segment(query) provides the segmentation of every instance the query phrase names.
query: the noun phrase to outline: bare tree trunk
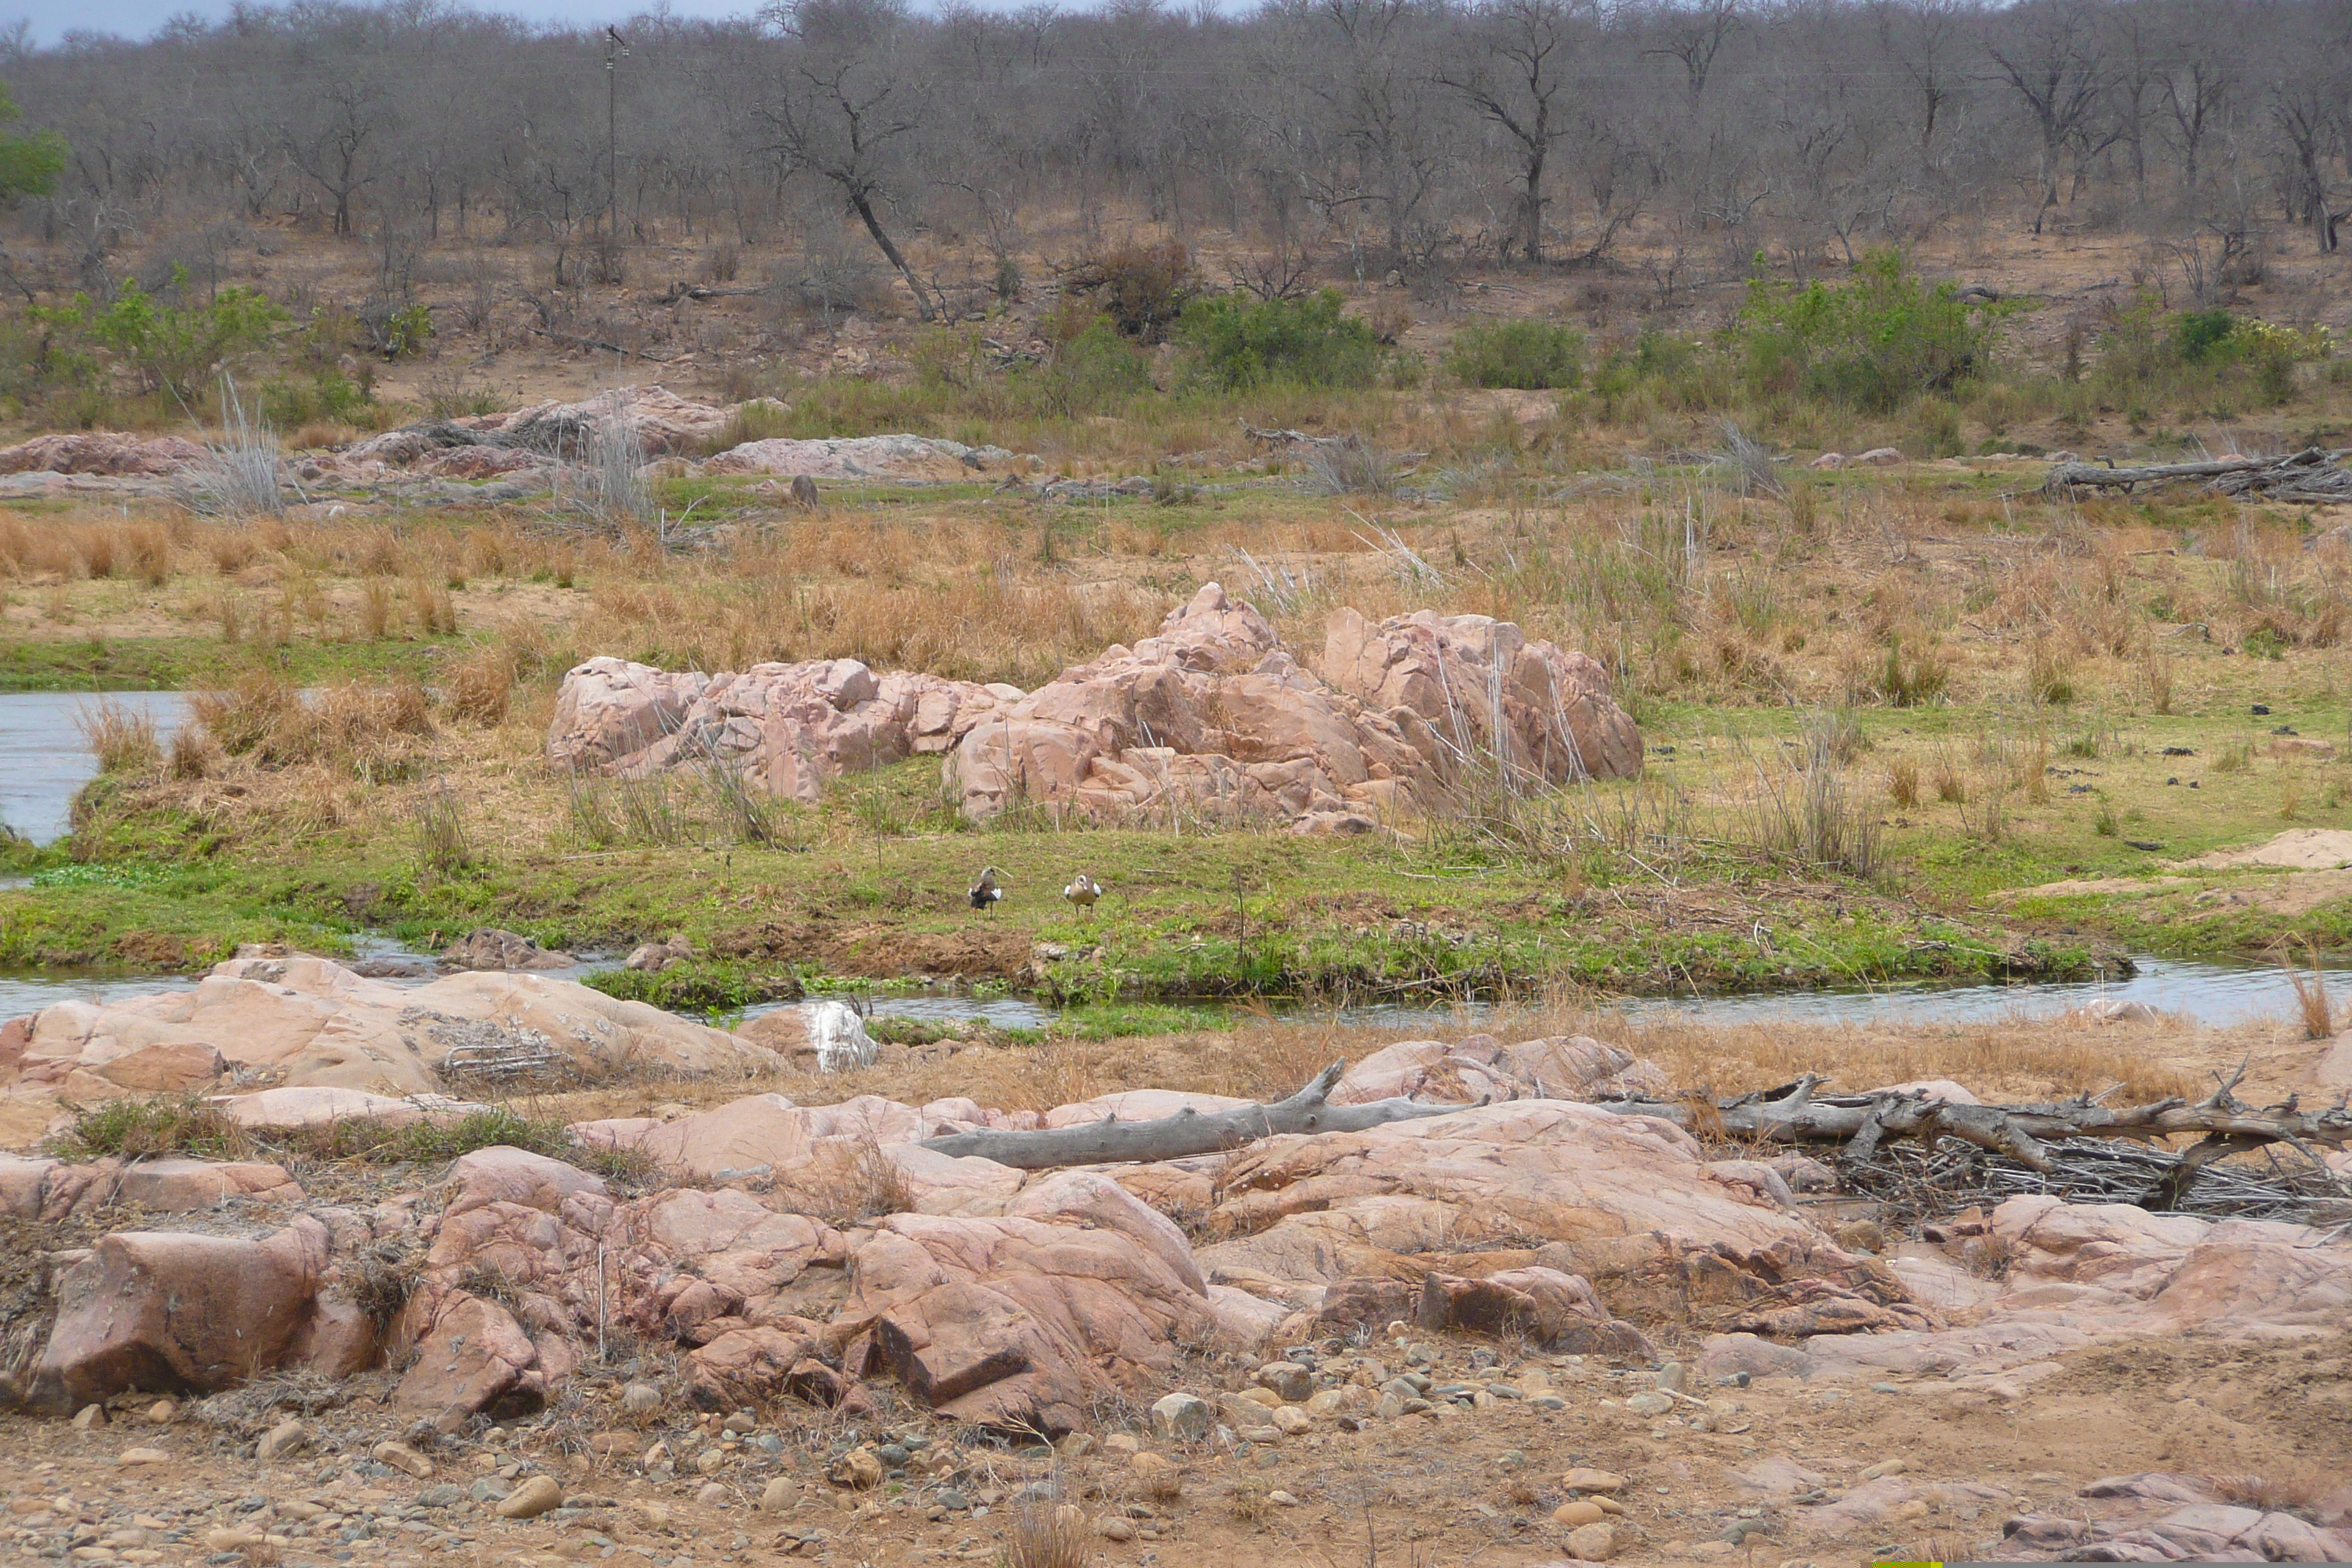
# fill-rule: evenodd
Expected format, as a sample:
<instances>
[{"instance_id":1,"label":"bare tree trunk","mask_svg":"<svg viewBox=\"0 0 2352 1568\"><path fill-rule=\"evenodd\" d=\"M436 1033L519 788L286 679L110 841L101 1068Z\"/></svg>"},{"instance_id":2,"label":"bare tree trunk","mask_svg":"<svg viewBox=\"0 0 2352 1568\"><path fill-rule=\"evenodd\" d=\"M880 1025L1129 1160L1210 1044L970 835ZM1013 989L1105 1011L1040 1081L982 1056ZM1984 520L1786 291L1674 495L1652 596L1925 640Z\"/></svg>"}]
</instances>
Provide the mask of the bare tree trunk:
<instances>
[{"instance_id":1,"label":"bare tree trunk","mask_svg":"<svg viewBox=\"0 0 2352 1568\"><path fill-rule=\"evenodd\" d=\"M1327 1098L1347 1066L1344 1059L1329 1065L1298 1092L1281 1101L1205 1114L1187 1110L1168 1117L1139 1121L1105 1121L1056 1129L1030 1131L983 1130L924 1140L924 1148L957 1157L982 1157L1018 1169L1041 1170L1073 1165L1162 1161L1234 1149L1277 1134L1357 1131L1397 1121L1442 1115L1467 1109L1457 1105L1428 1105L1396 1098L1360 1105L1331 1106Z\"/></svg>"},{"instance_id":2,"label":"bare tree trunk","mask_svg":"<svg viewBox=\"0 0 2352 1568\"><path fill-rule=\"evenodd\" d=\"M847 193L855 208L877 246L908 283L914 296L920 320L928 323L935 320L935 312L923 283L881 226L866 193L852 189Z\"/></svg>"}]
</instances>

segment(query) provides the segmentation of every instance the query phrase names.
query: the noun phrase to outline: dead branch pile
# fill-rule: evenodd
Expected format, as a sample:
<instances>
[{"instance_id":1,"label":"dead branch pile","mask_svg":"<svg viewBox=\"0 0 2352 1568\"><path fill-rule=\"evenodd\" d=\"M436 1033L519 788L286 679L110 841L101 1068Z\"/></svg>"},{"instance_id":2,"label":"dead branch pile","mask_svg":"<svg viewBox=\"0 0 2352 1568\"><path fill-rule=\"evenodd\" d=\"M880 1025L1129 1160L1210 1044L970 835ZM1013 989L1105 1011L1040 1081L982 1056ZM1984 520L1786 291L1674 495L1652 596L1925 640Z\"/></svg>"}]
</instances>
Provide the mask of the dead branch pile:
<instances>
[{"instance_id":1,"label":"dead branch pile","mask_svg":"<svg viewBox=\"0 0 2352 1568\"><path fill-rule=\"evenodd\" d=\"M2064 1178L2055 1147L2086 1140L2118 1140L2151 1144L2172 1137L2196 1136L2197 1142L2171 1161L2161 1179L2130 1200L2151 1209L2179 1209L2218 1159L2278 1143L2286 1143L2319 1165L2318 1148L2352 1146L2352 1112L2340 1103L2315 1112L2301 1110L2295 1098L2268 1109L2245 1106L2233 1094L2243 1067L2196 1104L2176 1097L2140 1106L2107 1107L2090 1095L2064 1102L2011 1105L1958 1104L1914 1092L1884 1089L1857 1095L1815 1097L1819 1079L1810 1075L1791 1084L1717 1102L1712 1112L1696 1118L1689 1103L1635 1100L1607 1102L1605 1108L1618 1113L1656 1116L1688 1128L1701 1119L1706 1131L1772 1142L1842 1145L1847 1161L1866 1161L1885 1142L1911 1140L1931 1152L1949 1139L1995 1153L2042 1178L2047 1192Z\"/></svg>"},{"instance_id":2,"label":"dead branch pile","mask_svg":"<svg viewBox=\"0 0 2352 1568\"><path fill-rule=\"evenodd\" d=\"M1883 1223L1891 1218L1900 1228L1937 1219L1974 1205L1988 1209L2014 1195L2053 1195L2073 1203L2118 1203L2154 1207L2177 1186L2179 1199L2162 1205L2173 1212L2329 1226L2352 1222L2352 1185L2318 1162L2282 1161L2275 1146L2261 1151L2261 1158L2206 1164L2182 1184L2183 1154L2096 1139L2063 1140L2051 1146L2051 1169L2042 1172L1958 1140L1945 1139L1929 1150L1906 1144L1875 1151L1867 1157L1835 1159L1841 1187L1884 1205Z\"/></svg>"},{"instance_id":3,"label":"dead branch pile","mask_svg":"<svg viewBox=\"0 0 2352 1568\"><path fill-rule=\"evenodd\" d=\"M2352 470L2344 466L2352 447L2328 452L2312 447L2290 456L2273 458L2231 457L2207 461L2122 468L2072 461L2053 466L2042 489L2052 499L2069 499L2086 489L2116 489L2129 493L2138 486L2196 480L2208 491L2235 499L2312 504L2352 501Z\"/></svg>"}]
</instances>

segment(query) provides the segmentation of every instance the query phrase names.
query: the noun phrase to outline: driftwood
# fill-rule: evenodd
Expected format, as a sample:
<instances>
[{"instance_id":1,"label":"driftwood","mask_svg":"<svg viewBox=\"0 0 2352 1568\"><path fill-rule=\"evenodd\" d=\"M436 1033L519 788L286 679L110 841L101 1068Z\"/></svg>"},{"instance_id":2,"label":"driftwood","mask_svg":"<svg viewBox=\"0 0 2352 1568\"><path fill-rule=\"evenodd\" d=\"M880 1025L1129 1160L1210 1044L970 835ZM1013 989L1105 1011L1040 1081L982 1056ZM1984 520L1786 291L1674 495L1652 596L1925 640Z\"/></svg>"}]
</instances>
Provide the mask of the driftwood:
<instances>
[{"instance_id":1,"label":"driftwood","mask_svg":"<svg viewBox=\"0 0 2352 1568\"><path fill-rule=\"evenodd\" d=\"M1344 1059L1332 1063L1297 1092L1284 1100L1208 1113L1186 1110L1168 1117L1135 1121L1105 1121L1031 1131L982 1130L923 1140L922 1147L955 1157L977 1156L1018 1169L1040 1170L1083 1164L1151 1162L1223 1152L1276 1134L1355 1131L1402 1120L1442 1115L1466 1109L1461 1105L1425 1104L1401 1098L1358 1105L1330 1106L1327 1098L1347 1067Z\"/></svg>"},{"instance_id":2,"label":"driftwood","mask_svg":"<svg viewBox=\"0 0 2352 1568\"><path fill-rule=\"evenodd\" d=\"M2308 1153L2316 1146L2352 1147L2352 1114L2342 1103L2315 1112L2301 1110L2295 1099L2263 1110L2243 1105L2231 1094L2240 1076L2234 1074L2204 1100L2195 1103L2175 1097L2139 1106L2106 1106L2087 1096L2063 1102L2008 1105L1961 1105L1892 1089L1857 1095L1816 1097L1817 1077L1714 1104L1629 1100L1603 1103L1613 1113L1655 1116L1690 1129L1790 1143L1841 1144L1847 1157L1866 1158L1884 1142L1909 1138L1932 1150L1939 1137L1958 1138L2046 1174L2056 1169L2050 1144L2062 1139L2103 1138L2144 1142L2192 1134L2200 1138L2140 1201L2152 1209L2179 1206L2201 1168L2225 1155L2283 1142Z\"/></svg>"},{"instance_id":3,"label":"driftwood","mask_svg":"<svg viewBox=\"0 0 2352 1568\"><path fill-rule=\"evenodd\" d=\"M2235 457L2199 462L2119 467L2073 461L2054 466L2042 485L2042 493L2053 498L2070 496L2084 489L2118 489L2128 493L2138 486L2195 480L2210 491L2225 496L2309 504L2352 501L2352 471L2343 467L2352 449L2327 452L2313 447L2282 458Z\"/></svg>"}]
</instances>

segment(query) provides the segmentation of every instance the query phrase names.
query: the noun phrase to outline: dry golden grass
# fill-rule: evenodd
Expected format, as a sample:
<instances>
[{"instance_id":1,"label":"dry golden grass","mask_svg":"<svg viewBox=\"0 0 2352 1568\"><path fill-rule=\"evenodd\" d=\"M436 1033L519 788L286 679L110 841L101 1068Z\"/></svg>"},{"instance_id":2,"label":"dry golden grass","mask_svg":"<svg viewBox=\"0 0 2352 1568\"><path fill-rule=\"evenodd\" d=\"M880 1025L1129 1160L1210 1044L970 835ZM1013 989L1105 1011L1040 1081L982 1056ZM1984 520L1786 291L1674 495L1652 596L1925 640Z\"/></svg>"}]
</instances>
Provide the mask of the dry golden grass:
<instances>
[{"instance_id":1,"label":"dry golden grass","mask_svg":"<svg viewBox=\"0 0 2352 1568\"><path fill-rule=\"evenodd\" d=\"M143 773L157 766L161 754L154 719L110 700L80 710L75 722L88 750L96 757L103 773Z\"/></svg>"}]
</instances>

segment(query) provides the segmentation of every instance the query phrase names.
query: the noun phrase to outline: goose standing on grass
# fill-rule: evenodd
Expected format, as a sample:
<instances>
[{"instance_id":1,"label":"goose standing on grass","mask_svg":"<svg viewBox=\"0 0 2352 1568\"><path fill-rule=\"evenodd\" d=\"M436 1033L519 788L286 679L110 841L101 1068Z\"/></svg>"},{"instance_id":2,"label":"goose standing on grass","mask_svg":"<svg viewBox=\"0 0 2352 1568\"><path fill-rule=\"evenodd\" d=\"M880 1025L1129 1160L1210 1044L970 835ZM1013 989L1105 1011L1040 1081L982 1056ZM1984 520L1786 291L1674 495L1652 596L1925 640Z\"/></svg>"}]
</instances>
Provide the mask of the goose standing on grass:
<instances>
[{"instance_id":1,"label":"goose standing on grass","mask_svg":"<svg viewBox=\"0 0 2352 1568\"><path fill-rule=\"evenodd\" d=\"M1087 874L1080 872L1063 890L1062 896L1075 907L1083 910L1089 910L1104 891L1099 885Z\"/></svg>"},{"instance_id":2,"label":"goose standing on grass","mask_svg":"<svg viewBox=\"0 0 2352 1568\"><path fill-rule=\"evenodd\" d=\"M968 891L972 909L984 911L1003 898L1005 889L999 880L997 868L992 866L985 868Z\"/></svg>"}]
</instances>

